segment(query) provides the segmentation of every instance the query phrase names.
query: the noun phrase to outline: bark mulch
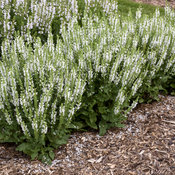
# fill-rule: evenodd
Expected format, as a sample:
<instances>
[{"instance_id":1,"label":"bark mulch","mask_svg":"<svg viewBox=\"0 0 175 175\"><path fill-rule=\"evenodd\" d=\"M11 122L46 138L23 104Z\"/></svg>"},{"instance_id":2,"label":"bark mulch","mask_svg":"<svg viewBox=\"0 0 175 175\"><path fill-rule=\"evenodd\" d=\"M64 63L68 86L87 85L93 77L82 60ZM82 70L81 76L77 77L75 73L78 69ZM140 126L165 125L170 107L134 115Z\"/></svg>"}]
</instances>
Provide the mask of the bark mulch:
<instances>
[{"instance_id":1,"label":"bark mulch","mask_svg":"<svg viewBox=\"0 0 175 175\"><path fill-rule=\"evenodd\" d=\"M99 136L97 132L92 132L76 133L72 134L68 142L68 144L61 147L55 151L56 156L51 166L47 166L36 160L31 162L30 158L19 152L15 151L15 146L12 144L0 144L0 175L68 175L139 175L148 175L152 174L159 175L175 175L175 96L161 96L161 101L150 104L139 104L129 115L125 127L121 129L110 129L105 136Z\"/></svg>"}]
</instances>

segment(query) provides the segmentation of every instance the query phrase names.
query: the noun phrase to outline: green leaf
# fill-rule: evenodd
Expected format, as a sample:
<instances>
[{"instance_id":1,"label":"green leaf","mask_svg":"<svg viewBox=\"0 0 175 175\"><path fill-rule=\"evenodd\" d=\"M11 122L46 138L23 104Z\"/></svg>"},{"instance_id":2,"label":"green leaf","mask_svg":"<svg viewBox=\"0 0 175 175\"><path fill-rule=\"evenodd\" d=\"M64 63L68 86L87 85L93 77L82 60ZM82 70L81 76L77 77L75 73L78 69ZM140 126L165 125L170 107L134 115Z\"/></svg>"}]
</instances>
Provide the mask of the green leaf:
<instances>
[{"instance_id":1,"label":"green leaf","mask_svg":"<svg viewBox=\"0 0 175 175\"><path fill-rule=\"evenodd\" d=\"M34 152L29 156L31 156L31 160L34 160L38 155L38 151Z\"/></svg>"},{"instance_id":2,"label":"green leaf","mask_svg":"<svg viewBox=\"0 0 175 175\"><path fill-rule=\"evenodd\" d=\"M106 121L105 120L101 120L99 123L99 135L102 136L105 134L108 127Z\"/></svg>"},{"instance_id":3,"label":"green leaf","mask_svg":"<svg viewBox=\"0 0 175 175\"><path fill-rule=\"evenodd\" d=\"M23 143L19 145L16 149L18 151L23 151L25 153L29 152L27 151L30 150L31 146L29 143Z\"/></svg>"},{"instance_id":4,"label":"green leaf","mask_svg":"<svg viewBox=\"0 0 175 175\"><path fill-rule=\"evenodd\" d=\"M174 88L175 88L175 83L170 84L171 87Z\"/></svg>"},{"instance_id":5,"label":"green leaf","mask_svg":"<svg viewBox=\"0 0 175 175\"><path fill-rule=\"evenodd\" d=\"M90 127L94 129L98 129L97 125L96 124L96 120L97 120L95 112L94 114L89 114L89 118L88 116L81 116L81 118L85 120L86 124Z\"/></svg>"},{"instance_id":6,"label":"green leaf","mask_svg":"<svg viewBox=\"0 0 175 175\"><path fill-rule=\"evenodd\" d=\"M39 160L43 161L41 162L45 164L51 165L52 161L48 154L46 153L41 154L39 156Z\"/></svg>"},{"instance_id":7,"label":"green leaf","mask_svg":"<svg viewBox=\"0 0 175 175\"><path fill-rule=\"evenodd\" d=\"M57 147L62 145L67 144L67 142L70 136L69 134L65 134L60 136L55 136L53 141L51 145L56 148Z\"/></svg>"},{"instance_id":8,"label":"green leaf","mask_svg":"<svg viewBox=\"0 0 175 175\"><path fill-rule=\"evenodd\" d=\"M123 128L125 125L120 123L116 123L115 126L119 128Z\"/></svg>"},{"instance_id":9,"label":"green leaf","mask_svg":"<svg viewBox=\"0 0 175 175\"><path fill-rule=\"evenodd\" d=\"M39 152L42 148L42 146L36 143L31 142L33 143L27 142L25 143L21 143L16 149L17 151L21 151L30 156L31 156L32 161L33 160L37 157Z\"/></svg>"},{"instance_id":10,"label":"green leaf","mask_svg":"<svg viewBox=\"0 0 175 175\"><path fill-rule=\"evenodd\" d=\"M87 111L83 111L80 113L86 116L90 115L89 114Z\"/></svg>"},{"instance_id":11,"label":"green leaf","mask_svg":"<svg viewBox=\"0 0 175 175\"><path fill-rule=\"evenodd\" d=\"M142 99L141 97L139 100L139 103L143 103L144 101L143 97Z\"/></svg>"},{"instance_id":12,"label":"green leaf","mask_svg":"<svg viewBox=\"0 0 175 175\"><path fill-rule=\"evenodd\" d=\"M112 115L110 114L105 114L107 115L102 115L102 118L106 121L111 121L112 119Z\"/></svg>"},{"instance_id":13,"label":"green leaf","mask_svg":"<svg viewBox=\"0 0 175 175\"><path fill-rule=\"evenodd\" d=\"M175 92L171 92L171 95L175 96Z\"/></svg>"},{"instance_id":14,"label":"green leaf","mask_svg":"<svg viewBox=\"0 0 175 175\"><path fill-rule=\"evenodd\" d=\"M80 130L88 125L84 124L86 123L80 121L78 122L75 121L75 122L70 123L68 128L73 129Z\"/></svg>"},{"instance_id":15,"label":"green leaf","mask_svg":"<svg viewBox=\"0 0 175 175\"><path fill-rule=\"evenodd\" d=\"M96 113L93 113L89 115L90 120L91 124L95 124L95 123L97 120Z\"/></svg>"},{"instance_id":16,"label":"green leaf","mask_svg":"<svg viewBox=\"0 0 175 175\"><path fill-rule=\"evenodd\" d=\"M107 112L107 110L108 108L104 106L100 107L98 107L100 113L102 114L106 114Z\"/></svg>"},{"instance_id":17,"label":"green leaf","mask_svg":"<svg viewBox=\"0 0 175 175\"><path fill-rule=\"evenodd\" d=\"M51 159L52 160L53 160L55 156L54 152L51 150L49 151L49 155Z\"/></svg>"}]
</instances>

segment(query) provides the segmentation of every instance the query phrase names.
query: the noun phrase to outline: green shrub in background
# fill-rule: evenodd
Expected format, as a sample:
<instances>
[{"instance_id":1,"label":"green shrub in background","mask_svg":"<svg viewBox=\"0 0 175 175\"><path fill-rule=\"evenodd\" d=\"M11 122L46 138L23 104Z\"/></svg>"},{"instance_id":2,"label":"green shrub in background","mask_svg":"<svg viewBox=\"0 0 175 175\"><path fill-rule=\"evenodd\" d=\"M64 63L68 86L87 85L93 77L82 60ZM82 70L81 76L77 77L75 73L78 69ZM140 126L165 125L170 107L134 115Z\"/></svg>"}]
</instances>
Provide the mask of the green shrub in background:
<instances>
[{"instance_id":1,"label":"green shrub in background","mask_svg":"<svg viewBox=\"0 0 175 175\"><path fill-rule=\"evenodd\" d=\"M13 40L14 38L15 32L19 32L20 34L25 36L28 30L30 30L32 37L40 37L43 44L47 41L48 33L51 27L54 40L54 44L56 44L57 36L58 34L60 37L60 25L63 20L67 21L71 18L74 13L77 15L78 21L81 26L82 22L82 18L84 14L84 10L86 5L89 13L96 14L100 17L105 16L107 17L111 12L115 12L118 8L119 9L118 13L123 15L121 17L127 16L129 9L131 9L134 16L136 9L141 5L132 2L123 0L118 2L115 0L77 0L72 3L72 1L64 0L21 0L1 0L0 5L0 46L2 42L6 37ZM143 4L144 9L143 10L145 14L148 14L148 8L150 8L149 14L154 11L155 7L152 7L148 5ZM161 13L164 14L163 8L160 8ZM1 52L0 55L1 58Z\"/></svg>"},{"instance_id":2,"label":"green shrub in background","mask_svg":"<svg viewBox=\"0 0 175 175\"><path fill-rule=\"evenodd\" d=\"M100 14L94 14L88 9L91 4L95 11L94 2L97 4L101 1L84 1L84 5L83 14L78 12L80 1L74 1L74 7L70 7L71 15L65 10L61 17L58 27L60 32L55 42L55 34L52 34L52 25L58 26L50 22L46 28L48 32L47 40L44 44L41 37L37 37L33 36L32 30L27 30L22 33L14 33L12 38L5 35L1 48L2 56L0 63L0 128L2 132L0 134L0 142L14 142L18 144L17 150L22 151L27 154L33 159L37 158L46 163L51 163L51 159L54 159L53 149L61 145L66 143L70 133L75 130L83 130L89 128L97 129L102 136L109 127L122 127L122 121L126 119L127 114L137 105L138 101L143 101L146 95L150 99L156 99L157 95L160 90L169 90L173 91L174 87L175 67L175 51L174 22L173 17L175 13L168 8L165 11L165 16L161 17L157 9L152 19L142 15L140 8L136 13L136 18L133 18L132 13L121 21L116 9L116 4L105 2L101 8ZM44 19L39 21L44 25ZM34 20L31 24L40 25L34 22ZM83 18L79 21L81 14ZM71 5L70 0L67 5ZM115 10L110 12L108 9ZM47 1L41 1L42 4Z\"/></svg>"},{"instance_id":3,"label":"green shrub in background","mask_svg":"<svg viewBox=\"0 0 175 175\"><path fill-rule=\"evenodd\" d=\"M174 18L174 12L172 11L167 7L165 9L165 16L161 18L160 19L160 14L158 10L156 10L154 15L153 18L145 20L142 24L139 24L140 31L139 34L141 41L141 47L146 55L147 58L151 60L151 62L148 75L146 79L144 81L142 88L139 92L140 93L141 93L144 98L140 98L140 102L149 102L153 100L158 100L158 95L160 91L164 92L165 94L169 93L174 94L174 89L172 88L175 77L174 76L175 70L173 66L175 62L175 58L174 56L175 50L174 39L175 33L173 28L175 23ZM156 68L154 68L153 64L156 64Z\"/></svg>"},{"instance_id":4,"label":"green shrub in background","mask_svg":"<svg viewBox=\"0 0 175 175\"><path fill-rule=\"evenodd\" d=\"M70 20L73 15L76 15L80 25L81 25L85 7L86 6L89 14L89 12L98 14L100 18L100 16L106 15L117 10L117 2L107 3L111 1L95 0L92 1L80 0L71 1L67 0L2 0L0 3L0 46L5 38L13 40L16 32L18 31L22 36L27 37L26 35L28 30L30 31L32 37L40 37L43 45L47 41L48 33L52 28L52 35L53 33L54 44L56 44L58 34L60 37L60 25L63 20L66 24ZM111 5L114 4L114 6ZM0 55L1 57L1 52Z\"/></svg>"}]
</instances>

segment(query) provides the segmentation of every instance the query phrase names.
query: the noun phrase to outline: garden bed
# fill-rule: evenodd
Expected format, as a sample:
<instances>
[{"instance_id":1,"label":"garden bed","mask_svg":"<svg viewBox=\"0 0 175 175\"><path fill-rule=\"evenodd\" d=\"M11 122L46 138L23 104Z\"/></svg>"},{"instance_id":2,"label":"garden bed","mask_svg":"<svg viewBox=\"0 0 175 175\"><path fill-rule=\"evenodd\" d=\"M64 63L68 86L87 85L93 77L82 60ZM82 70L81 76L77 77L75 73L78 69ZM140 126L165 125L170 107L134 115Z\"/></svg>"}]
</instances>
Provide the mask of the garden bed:
<instances>
[{"instance_id":1,"label":"garden bed","mask_svg":"<svg viewBox=\"0 0 175 175\"><path fill-rule=\"evenodd\" d=\"M72 174L81 175L88 175L90 174L95 175L112 174L116 175L120 174L161 174L172 175L175 170L175 96L166 96L168 97L161 96L161 101L150 104L142 104L137 106L130 115L125 128L121 129L111 129L104 136L100 136L95 132L74 133L69 140L67 145L63 146L55 151L56 156L51 166L46 166L38 161L30 161L30 159L21 153L15 151L15 146L11 144L0 144L0 174L17 175L23 174L28 175L34 175L38 174L45 175L50 174L57 175L55 174L74 175Z\"/></svg>"}]
</instances>

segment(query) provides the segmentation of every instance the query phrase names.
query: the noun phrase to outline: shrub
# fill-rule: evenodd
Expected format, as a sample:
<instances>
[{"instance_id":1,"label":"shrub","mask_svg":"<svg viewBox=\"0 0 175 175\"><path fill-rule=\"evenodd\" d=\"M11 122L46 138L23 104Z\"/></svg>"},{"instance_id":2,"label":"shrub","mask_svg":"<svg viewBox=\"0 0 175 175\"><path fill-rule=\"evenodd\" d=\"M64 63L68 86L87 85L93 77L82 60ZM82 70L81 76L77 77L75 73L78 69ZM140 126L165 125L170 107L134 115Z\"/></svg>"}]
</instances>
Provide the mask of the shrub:
<instances>
[{"instance_id":1,"label":"shrub","mask_svg":"<svg viewBox=\"0 0 175 175\"><path fill-rule=\"evenodd\" d=\"M48 33L51 29L53 34L54 44L56 44L57 39L57 35L60 35L60 26L62 21L68 22L72 17L74 15L76 15L80 25L81 25L84 13L85 5L87 7L88 13L95 13L99 15L106 15L117 10L117 3L108 3L108 0L105 1L101 0L95 0L91 1L81 0L73 1L57 0L16 0L1 0L0 5L0 46L5 38L13 40L16 32L19 32L21 36L27 37L27 31L29 30L33 38L34 37L40 37L43 45L47 41ZM1 58L1 51L0 56Z\"/></svg>"}]
</instances>

